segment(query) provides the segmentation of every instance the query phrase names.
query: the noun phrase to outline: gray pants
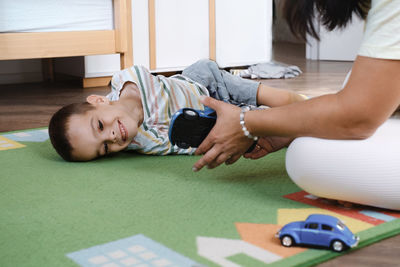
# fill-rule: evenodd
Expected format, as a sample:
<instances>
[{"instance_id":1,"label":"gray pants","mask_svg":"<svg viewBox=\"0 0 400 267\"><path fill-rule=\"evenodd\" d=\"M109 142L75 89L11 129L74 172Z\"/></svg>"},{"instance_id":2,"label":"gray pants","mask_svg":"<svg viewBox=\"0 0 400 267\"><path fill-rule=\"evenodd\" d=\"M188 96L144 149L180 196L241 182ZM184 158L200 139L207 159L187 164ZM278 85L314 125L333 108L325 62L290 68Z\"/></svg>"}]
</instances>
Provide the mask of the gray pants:
<instances>
[{"instance_id":1,"label":"gray pants","mask_svg":"<svg viewBox=\"0 0 400 267\"><path fill-rule=\"evenodd\" d=\"M259 84L259 82L248 80L235 76L224 70L220 70L216 62L207 59L203 59L195 63L183 70L182 75L187 77L201 84L207 88L210 94L210 96L216 99L236 105L243 104L256 106L257 91Z\"/></svg>"}]
</instances>

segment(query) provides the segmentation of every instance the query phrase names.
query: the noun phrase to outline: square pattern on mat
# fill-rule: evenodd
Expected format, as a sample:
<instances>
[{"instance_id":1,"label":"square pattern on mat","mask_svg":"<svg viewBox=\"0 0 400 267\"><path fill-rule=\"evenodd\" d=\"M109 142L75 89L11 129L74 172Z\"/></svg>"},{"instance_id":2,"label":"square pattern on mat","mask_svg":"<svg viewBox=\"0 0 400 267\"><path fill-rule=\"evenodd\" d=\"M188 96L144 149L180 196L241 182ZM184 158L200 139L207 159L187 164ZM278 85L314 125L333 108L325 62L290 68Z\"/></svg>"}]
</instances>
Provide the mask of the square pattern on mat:
<instances>
[{"instance_id":1,"label":"square pattern on mat","mask_svg":"<svg viewBox=\"0 0 400 267\"><path fill-rule=\"evenodd\" d=\"M92 267L96 266L100 267L114 267L123 266L146 267L154 266L155 267L171 267L175 266L184 267L202 266L194 261L164 246L141 234L134 236L89 248L67 254L67 256L82 266Z\"/></svg>"},{"instance_id":2,"label":"square pattern on mat","mask_svg":"<svg viewBox=\"0 0 400 267\"><path fill-rule=\"evenodd\" d=\"M43 142L49 139L48 130L46 129L34 129L36 130L31 130L18 132L3 134L2 135L7 138L15 141L22 142Z\"/></svg>"}]
</instances>

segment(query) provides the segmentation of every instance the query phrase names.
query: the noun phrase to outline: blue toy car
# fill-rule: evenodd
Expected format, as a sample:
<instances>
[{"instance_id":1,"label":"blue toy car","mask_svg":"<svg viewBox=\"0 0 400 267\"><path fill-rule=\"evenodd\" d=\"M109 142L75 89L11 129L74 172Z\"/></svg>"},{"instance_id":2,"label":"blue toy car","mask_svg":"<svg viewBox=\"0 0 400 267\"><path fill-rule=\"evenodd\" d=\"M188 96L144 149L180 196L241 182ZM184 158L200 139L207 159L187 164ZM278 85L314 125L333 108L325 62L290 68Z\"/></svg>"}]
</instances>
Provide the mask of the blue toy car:
<instances>
[{"instance_id":1,"label":"blue toy car","mask_svg":"<svg viewBox=\"0 0 400 267\"><path fill-rule=\"evenodd\" d=\"M177 145L178 147L186 149L190 147L198 147L201 143L207 136L215 124L216 120L216 113L212 108L207 107L203 110L197 110L190 108L185 108L181 109L173 115L170 125L169 130L169 138L172 145Z\"/></svg>"},{"instance_id":2,"label":"blue toy car","mask_svg":"<svg viewBox=\"0 0 400 267\"><path fill-rule=\"evenodd\" d=\"M359 237L354 235L344 223L337 218L329 215L317 214L312 214L304 221L291 222L287 224L277 232L275 236L279 238L283 246L288 247L297 244L302 244L310 246L327 247L332 249L333 251L340 252L346 249L357 246L359 241Z\"/></svg>"},{"instance_id":3,"label":"blue toy car","mask_svg":"<svg viewBox=\"0 0 400 267\"><path fill-rule=\"evenodd\" d=\"M198 147L207 136L216 123L217 116L215 111L208 107L203 110L198 110L190 108L185 108L181 109L174 114L171 120L169 130L169 139L172 145L177 145L178 147L186 149L190 147ZM252 151L257 143L255 141L246 152Z\"/></svg>"}]
</instances>

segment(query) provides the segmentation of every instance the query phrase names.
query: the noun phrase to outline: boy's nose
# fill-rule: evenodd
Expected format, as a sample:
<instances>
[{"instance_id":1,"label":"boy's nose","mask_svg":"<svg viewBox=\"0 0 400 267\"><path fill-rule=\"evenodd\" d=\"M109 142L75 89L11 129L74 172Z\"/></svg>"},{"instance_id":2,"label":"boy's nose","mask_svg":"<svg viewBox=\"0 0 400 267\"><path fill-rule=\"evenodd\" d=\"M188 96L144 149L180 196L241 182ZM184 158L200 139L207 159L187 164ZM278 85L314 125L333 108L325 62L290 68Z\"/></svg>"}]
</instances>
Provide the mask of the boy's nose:
<instances>
[{"instance_id":1,"label":"boy's nose","mask_svg":"<svg viewBox=\"0 0 400 267\"><path fill-rule=\"evenodd\" d=\"M115 130L111 130L110 133L110 139L114 144L117 140Z\"/></svg>"}]
</instances>

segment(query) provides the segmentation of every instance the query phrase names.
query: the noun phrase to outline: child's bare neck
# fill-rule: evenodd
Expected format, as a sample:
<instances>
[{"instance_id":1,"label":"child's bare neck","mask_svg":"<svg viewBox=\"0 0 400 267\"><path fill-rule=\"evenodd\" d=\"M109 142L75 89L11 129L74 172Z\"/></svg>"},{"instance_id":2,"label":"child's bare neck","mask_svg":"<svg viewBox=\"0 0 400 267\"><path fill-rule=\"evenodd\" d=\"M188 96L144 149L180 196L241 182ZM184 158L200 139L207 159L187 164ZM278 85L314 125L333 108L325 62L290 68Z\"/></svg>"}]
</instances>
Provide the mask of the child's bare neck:
<instances>
[{"instance_id":1,"label":"child's bare neck","mask_svg":"<svg viewBox=\"0 0 400 267\"><path fill-rule=\"evenodd\" d=\"M140 97L140 95L139 88L134 83L130 82L126 82L121 90L120 95L120 99L135 97Z\"/></svg>"}]
</instances>

